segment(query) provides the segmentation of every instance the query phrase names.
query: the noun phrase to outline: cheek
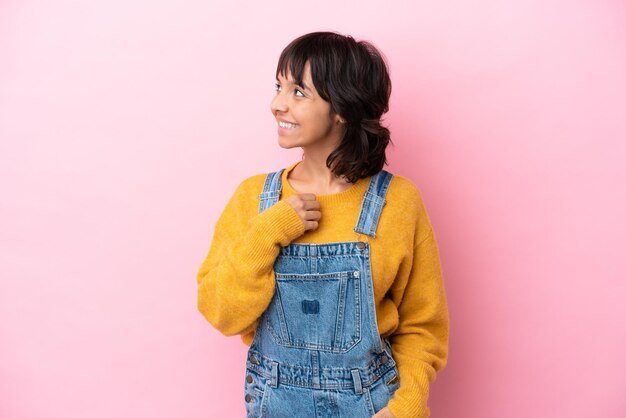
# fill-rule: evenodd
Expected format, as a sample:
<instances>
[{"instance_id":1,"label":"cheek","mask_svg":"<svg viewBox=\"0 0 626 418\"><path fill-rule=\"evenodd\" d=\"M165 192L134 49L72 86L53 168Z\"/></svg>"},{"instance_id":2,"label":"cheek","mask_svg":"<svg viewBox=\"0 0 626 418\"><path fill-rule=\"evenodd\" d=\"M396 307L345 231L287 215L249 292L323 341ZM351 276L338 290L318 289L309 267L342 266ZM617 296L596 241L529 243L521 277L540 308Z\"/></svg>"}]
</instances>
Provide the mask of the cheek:
<instances>
[{"instance_id":1,"label":"cheek","mask_svg":"<svg viewBox=\"0 0 626 418\"><path fill-rule=\"evenodd\" d=\"M333 124L332 119L327 115L329 114L320 115L320 116L318 120L319 129L324 131L325 133L329 133L333 128Z\"/></svg>"},{"instance_id":2,"label":"cheek","mask_svg":"<svg viewBox=\"0 0 626 418\"><path fill-rule=\"evenodd\" d=\"M317 130L323 131L327 131L330 126L332 126L332 121L327 110L317 108L310 113L310 119Z\"/></svg>"}]
</instances>

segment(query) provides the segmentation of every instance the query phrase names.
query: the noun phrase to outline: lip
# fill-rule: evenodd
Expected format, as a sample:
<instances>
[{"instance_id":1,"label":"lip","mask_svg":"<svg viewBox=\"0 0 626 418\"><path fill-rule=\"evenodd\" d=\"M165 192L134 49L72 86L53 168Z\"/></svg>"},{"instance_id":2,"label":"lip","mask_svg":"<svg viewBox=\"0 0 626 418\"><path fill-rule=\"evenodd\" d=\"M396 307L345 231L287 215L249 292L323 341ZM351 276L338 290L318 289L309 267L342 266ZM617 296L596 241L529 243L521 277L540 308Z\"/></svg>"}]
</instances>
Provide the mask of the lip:
<instances>
[{"instance_id":1,"label":"lip","mask_svg":"<svg viewBox=\"0 0 626 418\"><path fill-rule=\"evenodd\" d=\"M278 119L277 117L277 122L282 122L289 123L297 125L297 123L295 122L284 119Z\"/></svg>"},{"instance_id":2,"label":"lip","mask_svg":"<svg viewBox=\"0 0 626 418\"><path fill-rule=\"evenodd\" d=\"M277 118L276 121L277 121L278 129L278 135L281 136L285 136L293 134L293 133L299 126L301 126L296 123L286 119L281 119ZM280 126L280 122L289 123L290 123L297 126L290 128L284 128Z\"/></svg>"},{"instance_id":3,"label":"lip","mask_svg":"<svg viewBox=\"0 0 626 418\"><path fill-rule=\"evenodd\" d=\"M287 120L281 119L277 119L278 122L282 122L289 123L296 125L296 127L294 128L284 128L279 125L279 123L277 127L278 135L283 136L292 134L299 126L298 124Z\"/></svg>"}]
</instances>

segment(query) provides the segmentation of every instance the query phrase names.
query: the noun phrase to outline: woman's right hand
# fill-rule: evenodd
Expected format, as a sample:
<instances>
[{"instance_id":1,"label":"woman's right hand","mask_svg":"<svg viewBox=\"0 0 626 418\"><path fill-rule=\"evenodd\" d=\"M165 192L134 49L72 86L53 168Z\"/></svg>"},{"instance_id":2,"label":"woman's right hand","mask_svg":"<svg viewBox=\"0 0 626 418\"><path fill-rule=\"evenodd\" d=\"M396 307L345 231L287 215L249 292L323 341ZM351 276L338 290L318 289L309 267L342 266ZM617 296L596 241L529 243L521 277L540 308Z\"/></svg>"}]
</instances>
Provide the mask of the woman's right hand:
<instances>
[{"instance_id":1,"label":"woman's right hand","mask_svg":"<svg viewBox=\"0 0 626 418\"><path fill-rule=\"evenodd\" d=\"M320 205L319 201L316 200L315 194L309 193L300 193L288 197L284 200L293 207L304 223L304 231L318 229L318 222L321 216Z\"/></svg>"}]
</instances>

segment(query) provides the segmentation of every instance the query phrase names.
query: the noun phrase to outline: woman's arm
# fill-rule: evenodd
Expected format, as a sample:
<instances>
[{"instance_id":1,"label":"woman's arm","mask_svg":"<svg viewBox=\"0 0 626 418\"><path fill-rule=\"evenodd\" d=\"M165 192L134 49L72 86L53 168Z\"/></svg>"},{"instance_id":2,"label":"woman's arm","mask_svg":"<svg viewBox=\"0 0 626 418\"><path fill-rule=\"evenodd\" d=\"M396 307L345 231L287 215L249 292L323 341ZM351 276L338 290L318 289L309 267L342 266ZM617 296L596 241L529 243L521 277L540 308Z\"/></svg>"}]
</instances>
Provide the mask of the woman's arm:
<instances>
[{"instance_id":1,"label":"woman's arm","mask_svg":"<svg viewBox=\"0 0 626 418\"><path fill-rule=\"evenodd\" d=\"M397 364L400 377L400 384L388 406L397 418L419 418L428 417L430 413L427 403L429 395L429 386L438 372L447 364L449 324L448 310L440 263L439 251L434 233L420 198L421 220L416 227L413 255L410 266L408 281L398 308L399 326L390 337L392 352Z\"/></svg>"},{"instance_id":2,"label":"woman's arm","mask_svg":"<svg viewBox=\"0 0 626 418\"><path fill-rule=\"evenodd\" d=\"M289 204L281 200L260 214L258 212L260 190L256 190L254 176L241 183L227 204L216 224L212 243L208 254L197 273L198 291L198 309L209 322L223 334L229 336L248 332L270 303L275 287L275 279L273 266L281 246L288 245L291 241L304 233L304 225L297 213Z\"/></svg>"}]
</instances>

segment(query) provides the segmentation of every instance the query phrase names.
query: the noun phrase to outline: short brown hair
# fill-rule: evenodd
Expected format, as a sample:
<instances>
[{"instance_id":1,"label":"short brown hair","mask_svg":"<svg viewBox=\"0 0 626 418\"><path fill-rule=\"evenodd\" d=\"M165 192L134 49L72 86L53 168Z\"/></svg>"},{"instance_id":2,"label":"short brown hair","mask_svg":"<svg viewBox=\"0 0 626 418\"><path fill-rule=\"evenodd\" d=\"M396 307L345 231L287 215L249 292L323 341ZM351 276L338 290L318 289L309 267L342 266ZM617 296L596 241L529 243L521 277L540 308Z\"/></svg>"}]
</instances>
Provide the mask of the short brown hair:
<instances>
[{"instance_id":1,"label":"short brown hair","mask_svg":"<svg viewBox=\"0 0 626 418\"><path fill-rule=\"evenodd\" d=\"M337 176L343 175L351 182L378 173L387 164L385 151L387 146L391 141L389 129L381 125L381 116L389 110L389 100L391 92L391 82L384 57L373 44L367 41L356 41L353 37L333 32L313 32L301 36L292 41L282 52L279 58L276 73L276 78L280 74L284 76L289 72L297 84L302 84L302 78L306 62L310 63L312 81L320 97L331 104L331 109L346 121L345 133L339 144L328 157L326 164Z\"/></svg>"}]
</instances>

